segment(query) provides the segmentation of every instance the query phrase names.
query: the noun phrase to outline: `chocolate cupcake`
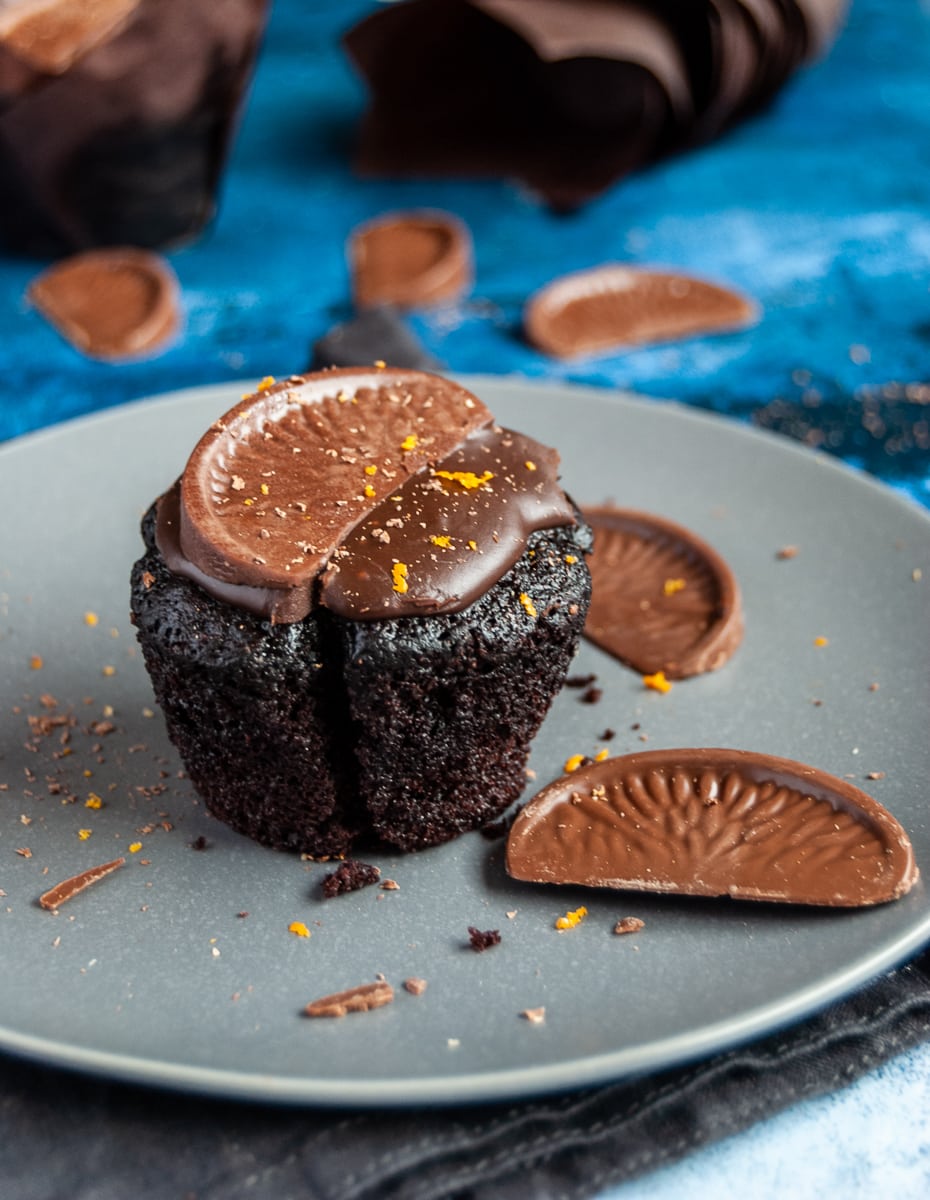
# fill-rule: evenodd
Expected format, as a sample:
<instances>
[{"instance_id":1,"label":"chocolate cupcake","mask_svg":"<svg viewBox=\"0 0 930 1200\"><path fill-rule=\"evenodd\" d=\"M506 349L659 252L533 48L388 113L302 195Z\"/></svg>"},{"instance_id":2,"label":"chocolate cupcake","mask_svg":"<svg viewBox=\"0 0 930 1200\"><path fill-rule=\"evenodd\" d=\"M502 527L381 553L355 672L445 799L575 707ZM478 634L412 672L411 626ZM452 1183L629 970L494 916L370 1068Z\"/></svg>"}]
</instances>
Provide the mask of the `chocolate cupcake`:
<instances>
[{"instance_id":1,"label":"chocolate cupcake","mask_svg":"<svg viewBox=\"0 0 930 1200\"><path fill-rule=\"evenodd\" d=\"M437 844L497 818L522 792L529 745L568 669L588 608L590 530L557 483L558 454L523 435L499 428L480 399L447 380L417 371L346 369L293 378L262 388L215 423L197 445L178 483L155 504L142 523L146 550L132 574L132 617L167 727L195 786L212 813L262 843L321 856L345 853L358 838L376 838L407 851Z\"/></svg>"},{"instance_id":2,"label":"chocolate cupcake","mask_svg":"<svg viewBox=\"0 0 930 1200\"><path fill-rule=\"evenodd\" d=\"M0 5L0 243L17 253L56 254L105 245L166 246L194 237L213 215L221 172L264 29L268 0L211 0L207 4L176 0L8 0Z\"/></svg>"}]
</instances>

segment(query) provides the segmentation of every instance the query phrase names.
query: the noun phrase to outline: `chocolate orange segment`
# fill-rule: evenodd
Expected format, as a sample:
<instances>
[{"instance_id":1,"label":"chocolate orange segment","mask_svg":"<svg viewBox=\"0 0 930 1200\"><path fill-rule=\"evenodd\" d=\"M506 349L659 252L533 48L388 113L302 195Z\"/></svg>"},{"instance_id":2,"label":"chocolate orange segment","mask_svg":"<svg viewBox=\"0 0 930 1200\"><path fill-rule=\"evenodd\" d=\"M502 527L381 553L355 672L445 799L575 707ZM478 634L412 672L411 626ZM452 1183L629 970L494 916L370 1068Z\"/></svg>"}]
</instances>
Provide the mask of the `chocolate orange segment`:
<instances>
[{"instance_id":1,"label":"chocolate orange segment","mask_svg":"<svg viewBox=\"0 0 930 1200\"><path fill-rule=\"evenodd\" d=\"M850 784L814 768L790 760L726 749L682 749L633 754L589 766L544 788L519 814L508 837L507 870L513 877L527 881L843 907L868 906L896 899L909 891L919 875L904 828L878 802Z\"/></svg>"},{"instance_id":2,"label":"chocolate orange segment","mask_svg":"<svg viewBox=\"0 0 930 1200\"><path fill-rule=\"evenodd\" d=\"M343 369L295 378L261 388L216 422L195 447L181 479L179 534L181 552L205 575L225 583L271 589L308 589L349 532L420 470L445 458L475 431L491 423L491 414L481 401L454 383L419 371L372 370Z\"/></svg>"},{"instance_id":3,"label":"chocolate orange segment","mask_svg":"<svg viewBox=\"0 0 930 1200\"><path fill-rule=\"evenodd\" d=\"M741 328L755 320L756 308L742 296L729 289L687 275L615 265L608 265L564 276L543 288L529 300L523 317L528 340L545 353L559 358L570 358Z\"/></svg>"},{"instance_id":4,"label":"chocolate orange segment","mask_svg":"<svg viewBox=\"0 0 930 1200\"><path fill-rule=\"evenodd\" d=\"M652 515L606 506L585 509L584 514L595 533L594 550L588 561L592 577L592 599L583 633L588 639L644 675L662 671L670 678L682 678L720 668L738 648L744 634L740 588L734 575L719 553L684 527Z\"/></svg>"},{"instance_id":5,"label":"chocolate orange segment","mask_svg":"<svg viewBox=\"0 0 930 1200\"><path fill-rule=\"evenodd\" d=\"M355 306L362 309L385 304L406 308L426 307L455 300L469 290L473 275L471 238L467 228L460 220L445 213L425 211L391 214L374 220L354 231L348 246Z\"/></svg>"},{"instance_id":6,"label":"chocolate orange segment","mask_svg":"<svg viewBox=\"0 0 930 1200\"><path fill-rule=\"evenodd\" d=\"M60 261L38 276L29 287L28 298L53 326L79 350L91 357L107 360L127 359L157 352L174 336L180 323L177 279L166 260L155 254L129 247L121 247L85 252Z\"/></svg>"}]
</instances>

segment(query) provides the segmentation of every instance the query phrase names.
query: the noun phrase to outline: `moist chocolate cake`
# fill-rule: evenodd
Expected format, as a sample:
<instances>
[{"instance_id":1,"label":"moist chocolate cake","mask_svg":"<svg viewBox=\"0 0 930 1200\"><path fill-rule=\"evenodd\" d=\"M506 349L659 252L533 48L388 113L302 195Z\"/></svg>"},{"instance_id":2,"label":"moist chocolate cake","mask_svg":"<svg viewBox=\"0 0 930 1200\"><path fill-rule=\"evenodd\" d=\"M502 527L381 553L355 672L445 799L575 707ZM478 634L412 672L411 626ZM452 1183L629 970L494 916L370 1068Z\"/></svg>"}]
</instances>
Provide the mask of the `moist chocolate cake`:
<instances>
[{"instance_id":1,"label":"moist chocolate cake","mask_svg":"<svg viewBox=\"0 0 930 1200\"><path fill-rule=\"evenodd\" d=\"M142 522L146 552L132 570L132 615L156 695L189 775L212 813L262 843L321 856L345 853L358 838L375 838L409 851L437 844L497 818L522 793L528 747L567 671L588 610L590 530L557 483L558 454L522 435L499 428L481 401L449 381L417 371L364 369L324 372L265 387L215 423L196 447L179 482L154 505Z\"/></svg>"}]
</instances>

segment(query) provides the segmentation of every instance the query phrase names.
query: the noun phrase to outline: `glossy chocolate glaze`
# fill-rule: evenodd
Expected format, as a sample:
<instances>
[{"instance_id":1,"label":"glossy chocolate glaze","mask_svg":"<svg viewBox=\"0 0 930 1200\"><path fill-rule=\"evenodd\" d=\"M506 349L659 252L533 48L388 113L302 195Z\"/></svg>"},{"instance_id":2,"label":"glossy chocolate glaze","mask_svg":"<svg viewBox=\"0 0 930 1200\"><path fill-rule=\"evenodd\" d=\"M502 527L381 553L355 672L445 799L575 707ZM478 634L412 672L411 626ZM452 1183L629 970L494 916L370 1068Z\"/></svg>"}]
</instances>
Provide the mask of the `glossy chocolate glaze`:
<instances>
[{"instance_id":1,"label":"glossy chocolate glaze","mask_svg":"<svg viewBox=\"0 0 930 1200\"><path fill-rule=\"evenodd\" d=\"M251 396L214 424L193 452L180 483L159 501L156 541L170 569L191 579L218 599L285 623L302 619L318 601L349 619L459 611L485 592L524 553L527 536L536 530L575 523L574 511L557 484L558 455L527 437L490 427L491 414L478 399L456 384L422 372L347 369L285 380Z\"/></svg>"},{"instance_id":2,"label":"glossy chocolate glaze","mask_svg":"<svg viewBox=\"0 0 930 1200\"><path fill-rule=\"evenodd\" d=\"M532 881L841 907L869 906L898 898L910 889L919 876L907 834L888 811L859 789L818 769L786 759L727 749L680 749L634 754L598 763L561 778L539 793L518 815L507 841L507 871L516 878Z\"/></svg>"},{"instance_id":3,"label":"glossy chocolate glaze","mask_svg":"<svg viewBox=\"0 0 930 1200\"><path fill-rule=\"evenodd\" d=\"M643 674L662 671L670 678L681 678L720 668L737 649L743 637L743 618L739 585L727 564L712 548L684 527L648 514L606 506L585 509L585 516L595 532L594 550L588 561L592 577L592 597L584 632L588 639Z\"/></svg>"},{"instance_id":4,"label":"glossy chocolate glaze","mask_svg":"<svg viewBox=\"0 0 930 1200\"><path fill-rule=\"evenodd\" d=\"M518 560L524 551L527 537L536 530L575 523L572 508L558 485L558 454L527 437L498 427L477 432L433 470L408 481L394 499L387 500L350 534L329 564L322 579L321 603L344 617L359 619L405 615L413 612L446 613L460 611L475 601ZM406 568L403 580L406 590L397 591L392 572L399 562ZM488 481L472 487L447 477L458 474L472 484L490 473Z\"/></svg>"}]
</instances>

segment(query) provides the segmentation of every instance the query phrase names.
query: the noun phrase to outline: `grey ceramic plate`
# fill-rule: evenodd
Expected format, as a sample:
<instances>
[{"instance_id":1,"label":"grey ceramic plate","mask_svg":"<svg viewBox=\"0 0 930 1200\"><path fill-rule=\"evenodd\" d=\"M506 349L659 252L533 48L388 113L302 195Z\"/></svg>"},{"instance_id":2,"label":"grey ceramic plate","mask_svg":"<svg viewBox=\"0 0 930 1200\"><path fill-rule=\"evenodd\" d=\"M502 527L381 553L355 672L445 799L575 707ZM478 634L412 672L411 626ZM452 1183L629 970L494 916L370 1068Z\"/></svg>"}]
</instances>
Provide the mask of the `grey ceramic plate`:
<instances>
[{"instance_id":1,"label":"grey ceramic plate","mask_svg":"<svg viewBox=\"0 0 930 1200\"><path fill-rule=\"evenodd\" d=\"M326 868L252 845L207 816L183 781L151 696L127 618L127 575L139 547L136 524L146 504L178 474L197 435L245 389L227 385L147 401L22 440L0 450L0 785L0 1045L14 1052L125 1078L242 1097L338 1104L400 1104L517 1097L666 1066L793 1021L902 959L930 937L930 906L923 882L899 903L865 911L820 911L535 887L510 882L502 871L502 844L474 835L418 856L377 860L399 891L370 889L324 903L317 888ZM693 528L727 557L743 585L748 630L744 645L724 671L677 684L667 696L645 691L638 677L586 644L574 670L597 673L604 698L589 706L571 689L560 695L535 744L532 761L540 786L556 776L569 755L599 750L605 728L616 729L612 752L680 745L736 746L799 759L859 781L905 824L925 874L930 871L929 738L930 519L889 491L795 444L675 407L584 390L487 379L473 382L501 420L562 448L566 485L583 502L615 501L669 516ZM399 989L394 1005L339 1021L308 1021L299 1012L315 996L371 980L380 971ZM127 866L52 915L35 902L52 882L124 853ZM79 720L66 747L55 728L33 752L23 748L44 692ZM479 956L466 947L468 925L501 930L502 944ZM559 934L554 919L584 903L589 916L574 930ZM624 914L645 919L639 936L614 937L612 926ZM49 775L78 797L72 805L47 792ZM410 975L429 980L419 998L398 986ZM86 732L111 706L113 733ZM518 1014L542 1005L546 1023L533 1025ZM294 920L307 923L309 940L287 932ZM793 560L775 558L786 543L799 547ZM99 810L84 806L91 791L105 802Z\"/></svg>"}]
</instances>

